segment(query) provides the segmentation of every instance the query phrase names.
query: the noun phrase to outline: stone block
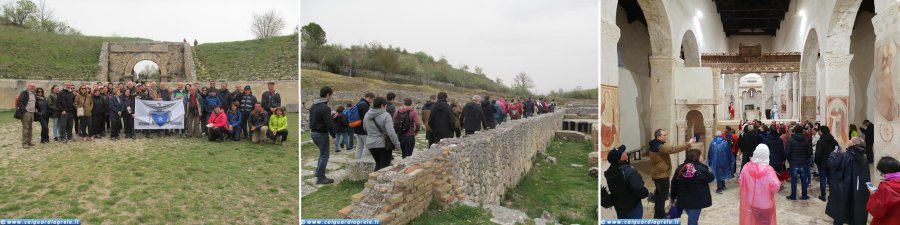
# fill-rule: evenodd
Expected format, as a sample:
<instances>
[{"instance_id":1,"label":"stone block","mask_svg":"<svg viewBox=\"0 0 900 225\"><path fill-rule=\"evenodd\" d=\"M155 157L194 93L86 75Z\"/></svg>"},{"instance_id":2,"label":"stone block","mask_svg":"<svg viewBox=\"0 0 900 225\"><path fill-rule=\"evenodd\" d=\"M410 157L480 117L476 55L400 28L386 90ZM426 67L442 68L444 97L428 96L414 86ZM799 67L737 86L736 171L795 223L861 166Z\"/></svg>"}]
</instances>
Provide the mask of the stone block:
<instances>
[{"instance_id":1,"label":"stone block","mask_svg":"<svg viewBox=\"0 0 900 225\"><path fill-rule=\"evenodd\" d=\"M374 171L375 166L374 161L370 160L354 159L345 165L347 172L347 180L358 181L367 179L369 172Z\"/></svg>"},{"instance_id":2,"label":"stone block","mask_svg":"<svg viewBox=\"0 0 900 225\"><path fill-rule=\"evenodd\" d=\"M347 218L352 210L352 205L349 205L343 208L338 211L339 215L343 218Z\"/></svg>"},{"instance_id":3,"label":"stone block","mask_svg":"<svg viewBox=\"0 0 900 225\"><path fill-rule=\"evenodd\" d=\"M598 164L599 157L599 153L595 151L588 154L588 165L591 166L597 166Z\"/></svg>"},{"instance_id":4,"label":"stone block","mask_svg":"<svg viewBox=\"0 0 900 225\"><path fill-rule=\"evenodd\" d=\"M555 132L555 136L560 139L565 140L574 141L578 141L582 142L586 140L586 139L585 135L581 133L576 131L560 130Z\"/></svg>"}]
</instances>

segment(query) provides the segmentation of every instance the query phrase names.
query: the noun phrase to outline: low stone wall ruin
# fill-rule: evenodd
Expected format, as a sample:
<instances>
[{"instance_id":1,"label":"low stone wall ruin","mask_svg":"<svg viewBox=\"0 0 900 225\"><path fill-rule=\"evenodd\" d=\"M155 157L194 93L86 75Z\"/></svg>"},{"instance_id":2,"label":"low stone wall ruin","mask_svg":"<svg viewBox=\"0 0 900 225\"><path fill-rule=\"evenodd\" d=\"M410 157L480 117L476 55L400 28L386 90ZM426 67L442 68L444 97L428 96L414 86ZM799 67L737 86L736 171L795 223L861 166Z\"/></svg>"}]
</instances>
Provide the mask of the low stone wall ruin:
<instances>
[{"instance_id":1,"label":"low stone wall ruin","mask_svg":"<svg viewBox=\"0 0 900 225\"><path fill-rule=\"evenodd\" d=\"M459 138L445 139L425 151L419 152L408 158L396 160L392 166L370 173L363 191L352 196L352 204L338 211L342 216L348 218L371 218L380 219L383 224L405 224L417 217L426 210L431 202L447 206L463 200L469 200L486 204L499 204L507 190L513 187L525 176L532 166L532 159L537 153L545 151L555 132L560 129L565 112L561 111L520 120L510 121L501 125L494 129Z\"/></svg>"}]
</instances>

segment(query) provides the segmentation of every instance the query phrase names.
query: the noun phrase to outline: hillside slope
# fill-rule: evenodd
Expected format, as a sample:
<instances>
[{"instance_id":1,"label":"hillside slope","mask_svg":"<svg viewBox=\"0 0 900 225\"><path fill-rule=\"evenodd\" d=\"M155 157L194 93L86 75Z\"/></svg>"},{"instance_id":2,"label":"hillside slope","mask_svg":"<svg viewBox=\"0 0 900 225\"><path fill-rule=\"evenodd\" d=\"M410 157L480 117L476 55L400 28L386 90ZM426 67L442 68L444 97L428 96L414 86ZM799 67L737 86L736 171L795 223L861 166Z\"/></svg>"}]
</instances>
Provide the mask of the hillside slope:
<instances>
[{"instance_id":1,"label":"hillside slope","mask_svg":"<svg viewBox=\"0 0 900 225\"><path fill-rule=\"evenodd\" d=\"M196 67L198 80L222 79L231 80L250 80L259 79L263 80L282 79L298 79L298 41L296 35L274 37L263 40L252 40L232 42L201 44L193 48L193 54Z\"/></svg>"},{"instance_id":2,"label":"hillside slope","mask_svg":"<svg viewBox=\"0 0 900 225\"><path fill-rule=\"evenodd\" d=\"M331 87L337 92L360 92L366 90L394 90L432 94L436 94L442 91L446 92L451 96L457 96L467 100L468 96L477 95L481 95L500 96L504 98L515 97L510 94L502 94L495 92L489 92L485 90L443 86L439 87L427 85L400 84L388 82L378 79L355 77L357 78L340 75L324 71L302 69L301 87L302 93L306 93L310 91L317 93L319 88L327 85ZM596 100L559 98L555 100L560 104L576 103L583 104L596 104Z\"/></svg>"},{"instance_id":3,"label":"hillside slope","mask_svg":"<svg viewBox=\"0 0 900 225\"><path fill-rule=\"evenodd\" d=\"M27 79L65 79L84 80L93 79L99 71L98 62L102 42L133 41L147 41L147 39L135 38L84 36L61 35L41 32L10 26L0 25L0 78Z\"/></svg>"}]
</instances>

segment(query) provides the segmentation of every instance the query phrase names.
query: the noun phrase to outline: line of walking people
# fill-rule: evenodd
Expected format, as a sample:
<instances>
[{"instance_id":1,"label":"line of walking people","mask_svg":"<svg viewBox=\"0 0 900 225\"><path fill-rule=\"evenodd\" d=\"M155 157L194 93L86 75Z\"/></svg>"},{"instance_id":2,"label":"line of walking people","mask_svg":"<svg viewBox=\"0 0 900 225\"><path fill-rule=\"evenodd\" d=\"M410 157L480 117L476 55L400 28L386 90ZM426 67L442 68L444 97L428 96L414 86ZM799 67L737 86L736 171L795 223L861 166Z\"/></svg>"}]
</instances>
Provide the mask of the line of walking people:
<instances>
[{"instance_id":1,"label":"line of walking people","mask_svg":"<svg viewBox=\"0 0 900 225\"><path fill-rule=\"evenodd\" d=\"M493 129L508 118L513 120L530 117L536 112L540 114L553 112L555 108L555 101L548 101L542 98L534 102L530 97L524 101L514 100L507 102L503 99L491 100L489 96L474 95L464 106L455 100L449 100L446 91L430 97L421 107L421 112L414 106L411 98L406 98L400 103L396 102L397 95L393 92L387 93L385 97L380 97L368 91L356 104L339 105L333 112L329 106L334 90L327 85L320 89L319 98L315 99L309 113L309 125L312 139L319 149L319 154L316 172L317 184L329 184L335 181L324 174L330 157L330 145L334 144L334 152L355 149L355 159L372 158L375 162L375 172L390 165L393 159L392 151L399 148L403 158L412 156L416 140L416 136L424 125L425 137L429 147L445 138L461 137L463 130L467 136L481 130Z\"/></svg>"}]
</instances>

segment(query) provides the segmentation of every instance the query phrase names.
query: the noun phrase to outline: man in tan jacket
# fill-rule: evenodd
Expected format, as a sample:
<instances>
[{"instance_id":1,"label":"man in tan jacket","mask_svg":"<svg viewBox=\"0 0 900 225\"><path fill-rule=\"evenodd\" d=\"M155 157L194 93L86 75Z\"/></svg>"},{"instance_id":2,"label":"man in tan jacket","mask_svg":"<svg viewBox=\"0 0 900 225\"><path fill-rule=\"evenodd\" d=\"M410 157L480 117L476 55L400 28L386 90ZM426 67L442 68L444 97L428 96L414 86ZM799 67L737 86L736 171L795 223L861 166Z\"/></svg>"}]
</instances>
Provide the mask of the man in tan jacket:
<instances>
[{"instance_id":1,"label":"man in tan jacket","mask_svg":"<svg viewBox=\"0 0 900 225\"><path fill-rule=\"evenodd\" d=\"M652 197L654 204L654 218L659 219L665 218L667 215L665 211L665 201L669 196L670 178L672 167L671 159L669 155L688 150L689 146L697 141L692 137L689 142L679 145L667 145L667 132L661 129L657 129L654 133L654 139L649 142L649 154L651 161L651 177L655 184L656 188Z\"/></svg>"}]
</instances>

